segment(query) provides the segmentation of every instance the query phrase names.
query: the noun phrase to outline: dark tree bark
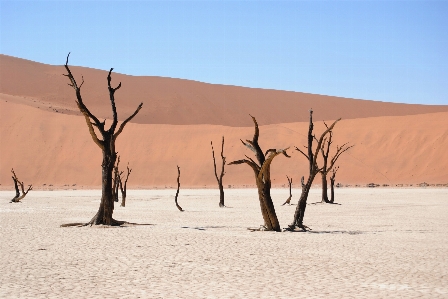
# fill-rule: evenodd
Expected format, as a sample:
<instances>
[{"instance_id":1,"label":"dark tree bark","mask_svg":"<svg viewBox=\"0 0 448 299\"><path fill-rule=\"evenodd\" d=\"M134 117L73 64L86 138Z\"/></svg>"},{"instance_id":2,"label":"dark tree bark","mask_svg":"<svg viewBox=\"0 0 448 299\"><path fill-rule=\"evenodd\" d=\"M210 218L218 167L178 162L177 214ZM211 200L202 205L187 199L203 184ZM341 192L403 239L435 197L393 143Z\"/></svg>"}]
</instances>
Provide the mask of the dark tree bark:
<instances>
[{"instance_id":1,"label":"dark tree bark","mask_svg":"<svg viewBox=\"0 0 448 299\"><path fill-rule=\"evenodd\" d=\"M285 203L282 204L282 206L286 204L290 205L290 202L292 198L292 178L290 178L287 176L286 175L289 185L289 194L290 194L288 198L285 202Z\"/></svg>"},{"instance_id":2,"label":"dark tree bark","mask_svg":"<svg viewBox=\"0 0 448 299\"><path fill-rule=\"evenodd\" d=\"M332 174L330 178L331 186L331 194L330 203L334 203L334 197L335 199L334 193L334 189L335 177L337 172L339 168L339 166L337 167L332 169Z\"/></svg>"},{"instance_id":3,"label":"dark tree bark","mask_svg":"<svg viewBox=\"0 0 448 299\"><path fill-rule=\"evenodd\" d=\"M65 68L68 74L63 74L71 80L69 85L75 90L76 98L76 103L81 113L83 114L91 136L93 140L102 151L102 195L100 205L98 210L94 217L84 225L120 225L126 222L113 219L114 202L112 177L117 156L115 149L115 142L118 136L120 135L127 123L135 117L142 107L143 103L139 105L132 115L125 119L117 129L118 121L118 117L115 102L115 93L121 86L121 82L115 89L111 85L111 75L113 68L110 69L107 78L109 97L113 116L112 123L109 129L105 129L105 121L101 122L96 116L91 113L84 103L81 94L81 90L84 80L78 85L68 65L69 53L66 61ZM97 136L94 127L96 127L102 137L101 141ZM69 226L72 224L66 224L65 226Z\"/></svg>"},{"instance_id":4,"label":"dark tree bark","mask_svg":"<svg viewBox=\"0 0 448 299\"><path fill-rule=\"evenodd\" d=\"M178 197L180 186L180 168L181 167L177 166L178 172L177 182L178 186L177 187L177 191L175 197L175 202L176 206L179 210L179 211L183 212L184 211L180 206L178 203Z\"/></svg>"},{"instance_id":5,"label":"dark tree bark","mask_svg":"<svg viewBox=\"0 0 448 299\"><path fill-rule=\"evenodd\" d=\"M224 169L225 165L226 159L223 155L224 143L224 135L222 138L222 143L221 154L222 164L221 173L218 177L215 158L213 144L211 140L212 154L214 166L214 171L216 179L217 180L220 193L220 196L219 207L225 207L224 200L224 192L223 181L223 177L225 173Z\"/></svg>"},{"instance_id":6,"label":"dark tree bark","mask_svg":"<svg viewBox=\"0 0 448 299\"><path fill-rule=\"evenodd\" d=\"M125 207L126 199L126 194L127 182L130 174L132 170L132 169L129 168L129 165L127 165L127 173L126 178L123 184L121 177L119 183L122 196L122 200L121 205L123 207Z\"/></svg>"},{"instance_id":7,"label":"dark tree bark","mask_svg":"<svg viewBox=\"0 0 448 299\"><path fill-rule=\"evenodd\" d=\"M280 154L290 158L286 151L289 148L283 149L270 149L263 153L258 143L259 133L258 125L255 117L251 116L255 126L255 133L253 139L253 140L240 141L248 148L255 153L258 163L246 155L246 159L230 162L229 165L246 163L253 169L258 190L260 206L264 222L264 230L273 231L280 231L280 227L270 193L271 186L270 171L270 166L274 158Z\"/></svg>"},{"instance_id":8,"label":"dark tree bark","mask_svg":"<svg viewBox=\"0 0 448 299\"><path fill-rule=\"evenodd\" d=\"M312 115L313 111L310 109L310 117L308 135L308 140L307 153L303 152L303 151L296 147L296 150L302 154L308 159L309 163L309 175L306 184L302 188L302 192L298 203L295 212L293 222L289 226L288 230L293 230L297 227L305 231L309 228L303 224L303 221L305 213L309 192L315 177L321 170L317 163L317 159L318 155L326 141L325 136L330 132L331 132L336 124L340 119L336 120L333 124L324 131L317 142L318 142L316 148L313 153L313 142L316 138L313 134L313 129L314 127L312 119ZM337 152L332 160L332 162L338 154ZM333 166L331 164L330 170Z\"/></svg>"},{"instance_id":9,"label":"dark tree bark","mask_svg":"<svg viewBox=\"0 0 448 299\"><path fill-rule=\"evenodd\" d=\"M328 194L328 185L327 178L325 173L321 172L322 186L322 197L321 202L324 203L329 203Z\"/></svg>"},{"instance_id":10,"label":"dark tree bark","mask_svg":"<svg viewBox=\"0 0 448 299\"><path fill-rule=\"evenodd\" d=\"M14 198L10 200L10 203L16 203L21 202L22 199L27 195L30 190L32 190L32 185L29 185L27 190L25 191L24 187L24 183L19 180L15 173L13 169L11 169L12 174L13 174L12 178L14 182L15 190L16 194ZM20 194L19 187L18 188L19 184L22 192L22 194Z\"/></svg>"}]
</instances>

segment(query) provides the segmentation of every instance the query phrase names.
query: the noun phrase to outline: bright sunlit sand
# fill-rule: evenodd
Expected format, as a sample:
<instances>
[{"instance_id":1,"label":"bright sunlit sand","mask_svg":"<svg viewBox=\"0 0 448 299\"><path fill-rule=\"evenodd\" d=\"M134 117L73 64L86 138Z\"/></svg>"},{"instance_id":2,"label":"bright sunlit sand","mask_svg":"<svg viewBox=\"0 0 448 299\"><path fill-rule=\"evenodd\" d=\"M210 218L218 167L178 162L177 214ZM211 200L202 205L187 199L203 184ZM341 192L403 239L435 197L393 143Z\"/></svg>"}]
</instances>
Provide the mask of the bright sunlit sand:
<instances>
[{"instance_id":1,"label":"bright sunlit sand","mask_svg":"<svg viewBox=\"0 0 448 299\"><path fill-rule=\"evenodd\" d=\"M0 298L258 298L446 298L448 294L448 189L336 189L336 199L341 205L308 205L304 223L312 228L312 232L251 232L246 229L259 227L263 223L256 189L226 190L226 208L218 208L219 190L180 190L179 203L186 211L181 214L174 205L174 190L128 190L127 208L115 207L114 218L144 224L154 224L147 226L60 228L61 224L72 222L87 222L97 212L101 190L65 191L33 191L20 204L7 203L14 195L12 191L0 191L0 270L2 274L0 286ZM295 206L281 206L288 196L288 189L274 189L272 195L280 223L283 228L292 221ZM312 189L308 203L320 201L320 189ZM300 192L295 188L292 202L297 202Z\"/></svg>"}]
</instances>

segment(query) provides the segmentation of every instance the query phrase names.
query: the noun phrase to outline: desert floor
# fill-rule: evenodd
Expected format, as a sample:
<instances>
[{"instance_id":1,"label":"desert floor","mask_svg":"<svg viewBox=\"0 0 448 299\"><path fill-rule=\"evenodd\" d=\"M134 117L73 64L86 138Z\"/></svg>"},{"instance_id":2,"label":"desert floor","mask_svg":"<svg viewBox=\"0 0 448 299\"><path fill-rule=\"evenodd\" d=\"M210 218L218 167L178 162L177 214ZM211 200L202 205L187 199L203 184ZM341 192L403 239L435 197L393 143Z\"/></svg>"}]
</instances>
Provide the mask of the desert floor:
<instances>
[{"instance_id":1,"label":"desert floor","mask_svg":"<svg viewBox=\"0 0 448 299\"><path fill-rule=\"evenodd\" d=\"M259 226L262 222L256 189L226 190L226 208L218 208L218 190L180 190L179 203L187 211L180 213L174 205L174 190L128 190L127 208L115 207L114 218L139 223L154 224L145 226L61 228L60 224L72 222L87 222L95 213L99 205L100 190L54 191L31 191L22 203L12 204L13 191L0 191L0 298L404 298L448 298L448 189L337 189L336 199L341 205L308 205L304 223L312 228L313 232L251 232L246 228ZM280 206L288 196L288 189L275 189L272 193L280 224L284 227L292 221L295 206ZM313 188L308 203L319 200L320 190ZM293 201L298 200L299 190L293 190Z\"/></svg>"}]
</instances>

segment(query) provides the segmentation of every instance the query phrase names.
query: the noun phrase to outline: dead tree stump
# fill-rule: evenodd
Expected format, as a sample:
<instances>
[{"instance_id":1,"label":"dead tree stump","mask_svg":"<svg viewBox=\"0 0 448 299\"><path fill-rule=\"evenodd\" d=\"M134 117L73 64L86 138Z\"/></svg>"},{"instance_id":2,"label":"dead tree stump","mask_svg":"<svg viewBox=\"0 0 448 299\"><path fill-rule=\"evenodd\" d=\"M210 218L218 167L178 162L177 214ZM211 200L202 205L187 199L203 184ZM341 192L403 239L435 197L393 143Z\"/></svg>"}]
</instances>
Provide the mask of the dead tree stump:
<instances>
[{"instance_id":1,"label":"dead tree stump","mask_svg":"<svg viewBox=\"0 0 448 299\"><path fill-rule=\"evenodd\" d=\"M27 195L30 190L32 190L32 185L29 185L27 190L25 192L24 187L24 183L19 180L15 173L13 169L11 169L12 174L13 174L12 178L14 182L15 190L16 193L15 197L10 200L10 203L16 203L21 202L22 199ZM18 188L19 184L22 192L20 195L19 186Z\"/></svg>"}]
</instances>

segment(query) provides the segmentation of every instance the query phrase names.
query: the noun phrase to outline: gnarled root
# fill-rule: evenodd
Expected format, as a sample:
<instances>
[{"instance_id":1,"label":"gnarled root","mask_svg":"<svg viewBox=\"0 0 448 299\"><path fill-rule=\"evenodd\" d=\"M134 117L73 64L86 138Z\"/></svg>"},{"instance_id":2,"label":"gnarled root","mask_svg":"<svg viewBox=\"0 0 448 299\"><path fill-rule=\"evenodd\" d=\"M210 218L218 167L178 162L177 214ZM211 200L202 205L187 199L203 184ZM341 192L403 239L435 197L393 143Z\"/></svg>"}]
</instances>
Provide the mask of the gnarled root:
<instances>
[{"instance_id":1,"label":"gnarled root","mask_svg":"<svg viewBox=\"0 0 448 299\"><path fill-rule=\"evenodd\" d=\"M89 225L89 223L69 223L67 224L63 224L59 226L62 227L73 227L71 226L81 227Z\"/></svg>"},{"instance_id":2,"label":"gnarled root","mask_svg":"<svg viewBox=\"0 0 448 299\"><path fill-rule=\"evenodd\" d=\"M258 231L276 231L272 229L268 229L265 225L260 225L260 227L258 228L246 228L249 230L253 232Z\"/></svg>"},{"instance_id":3,"label":"gnarled root","mask_svg":"<svg viewBox=\"0 0 448 299\"><path fill-rule=\"evenodd\" d=\"M87 223L73 223L63 224L59 227L70 227L74 226L79 227L89 226L98 225L119 226L123 225L124 224L134 224L136 223L131 223L124 221L120 221L113 219L112 220L110 224L106 224L101 221L99 221L97 215L95 215L92 219L92 220Z\"/></svg>"},{"instance_id":4,"label":"gnarled root","mask_svg":"<svg viewBox=\"0 0 448 299\"><path fill-rule=\"evenodd\" d=\"M283 231L290 231L292 232L297 231L296 228L301 229L301 231L305 232L307 231L311 231L312 229L305 225L301 224L302 225L288 225L288 227L283 229L285 230Z\"/></svg>"}]
</instances>

